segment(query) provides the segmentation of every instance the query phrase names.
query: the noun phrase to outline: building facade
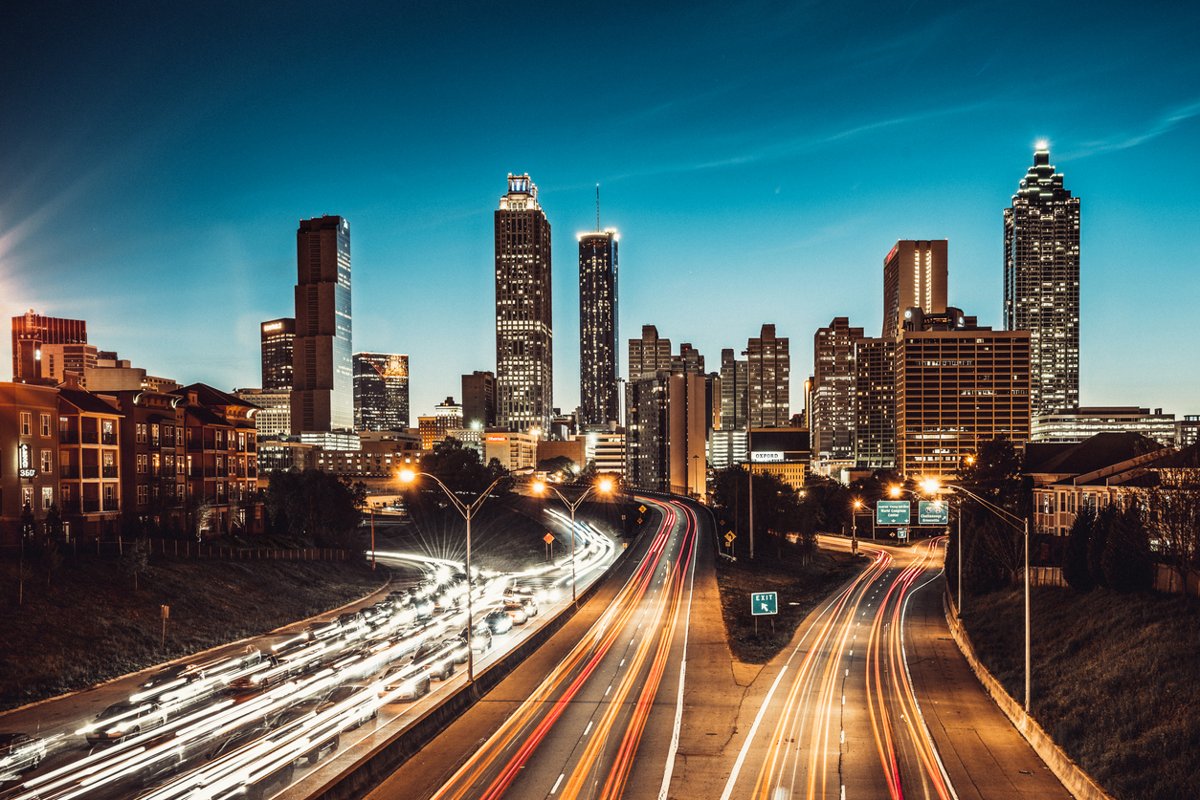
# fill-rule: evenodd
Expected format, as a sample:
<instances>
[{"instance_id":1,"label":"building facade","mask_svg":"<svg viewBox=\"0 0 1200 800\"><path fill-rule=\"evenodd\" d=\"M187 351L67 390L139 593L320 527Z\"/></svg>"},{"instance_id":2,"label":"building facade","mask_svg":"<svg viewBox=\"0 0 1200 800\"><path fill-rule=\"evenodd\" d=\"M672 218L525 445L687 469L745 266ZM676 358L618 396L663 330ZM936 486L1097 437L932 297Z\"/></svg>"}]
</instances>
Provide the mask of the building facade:
<instances>
[{"instance_id":1,"label":"building facade","mask_svg":"<svg viewBox=\"0 0 1200 800\"><path fill-rule=\"evenodd\" d=\"M719 375L720 385L720 429L724 431L737 430L745 430L748 424L749 404L748 386L749 372L748 362L744 359L737 359L733 348L722 349Z\"/></svg>"},{"instance_id":2,"label":"building facade","mask_svg":"<svg viewBox=\"0 0 1200 800\"><path fill-rule=\"evenodd\" d=\"M45 316L36 313L31 309L23 315L12 318L12 365L14 382L36 383L44 381L43 345L87 345L86 321Z\"/></svg>"},{"instance_id":3,"label":"building facade","mask_svg":"<svg viewBox=\"0 0 1200 800\"><path fill-rule=\"evenodd\" d=\"M20 542L22 533L28 538L44 531L44 523L51 508L57 506L61 513L59 443L59 403L57 390L51 387L19 382L0 383L0 545L15 545ZM32 530L23 530L23 524L32 525Z\"/></svg>"},{"instance_id":4,"label":"building facade","mask_svg":"<svg viewBox=\"0 0 1200 800\"><path fill-rule=\"evenodd\" d=\"M774 324L763 324L759 337L749 339L746 352L748 377L747 388L749 412L749 426L754 427L776 427L788 425L791 416L789 399L790 383L790 366L789 341L787 337L777 337Z\"/></svg>"},{"instance_id":5,"label":"building facade","mask_svg":"<svg viewBox=\"0 0 1200 800\"><path fill-rule=\"evenodd\" d=\"M970 325L959 309L949 308L942 315L925 315L918 309L911 309L906 329L896 344L896 467L907 476L948 476L956 474L962 459L988 441L1004 436L1021 447L1030 439L1030 372L1029 333L1022 331L997 331Z\"/></svg>"},{"instance_id":6,"label":"building facade","mask_svg":"<svg viewBox=\"0 0 1200 800\"><path fill-rule=\"evenodd\" d=\"M60 507L68 535L87 539L114 538L122 506L119 430L124 416L117 406L115 399L78 389L60 388L58 393L59 411L59 449Z\"/></svg>"},{"instance_id":7,"label":"building facade","mask_svg":"<svg viewBox=\"0 0 1200 800\"><path fill-rule=\"evenodd\" d=\"M493 431L485 434L483 438L483 464L490 464L492 459L496 459L502 467L510 471L536 467L538 437L528 432L506 431Z\"/></svg>"},{"instance_id":8,"label":"building facade","mask_svg":"<svg viewBox=\"0 0 1200 800\"><path fill-rule=\"evenodd\" d=\"M580 348L580 428L601 428L613 422L619 422L618 369L618 233L615 229L579 234Z\"/></svg>"},{"instance_id":9,"label":"building facade","mask_svg":"<svg viewBox=\"0 0 1200 800\"><path fill-rule=\"evenodd\" d=\"M528 175L513 176L508 175L508 191L501 199L494 215L497 390L497 424L509 430L522 431L537 428L548 431L553 410L553 337L551 291L551 226L537 198L537 188Z\"/></svg>"},{"instance_id":10,"label":"building facade","mask_svg":"<svg viewBox=\"0 0 1200 800\"><path fill-rule=\"evenodd\" d=\"M948 240L898 240L884 260L884 300L882 338L893 339L903 332L902 310L914 307L920 308L926 313L943 313L947 305L948 263Z\"/></svg>"},{"instance_id":11,"label":"building facade","mask_svg":"<svg viewBox=\"0 0 1200 800\"><path fill-rule=\"evenodd\" d=\"M352 351L351 273L350 229L348 221L338 215L300 221L297 236L298 279L295 289L295 329L291 405L291 428L294 433L317 433L352 430L354 426Z\"/></svg>"},{"instance_id":12,"label":"building facade","mask_svg":"<svg viewBox=\"0 0 1200 800\"><path fill-rule=\"evenodd\" d=\"M632 486L646 490L706 496L707 459L709 420L705 399L705 375L692 372L661 370L652 376L644 376L629 383L627 392L626 477Z\"/></svg>"},{"instance_id":13,"label":"building facade","mask_svg":"<svg viewBox=\"0 0 1200 800\"><path fill-rule=\"evenodd\" d=\"M1164 414L1162 410L1136 407L1080 407L1075 413L1047 415L1033 418L1031 437L1032 442L1069 443L1081 442L1099 433L1127 432L1140 434L1160 442L1164 446L1177 445L1177 423L1174 414Z\"/></svg>"},{"instance_id":14,"label":"building facade","mask_svg":"<svg viewBox=\"0 0 1200 800\"><path fill-rule=\"evenodd\" d=\"M185 469L190 516L188 526L199 537L241 532L250 533L261 532L263 524L263 507L257 496L258 475L256 430L253 419L256 409L233 395L225 393L205 384L196 383L172 392L185 401L184 428Z\"/></svg>"},{"instance_id":15,"label":"building facade","mask_svg":"<svg viewBox=\"0 0 1200 800\"><path fill-rule=\"evenodd\" d=\"M1063 186L1063 176L1049 163L1049 150L1040 145L1034 153L1034 162L1021 181L1009 208L1004 209L1004 305L1005 329L1029 331L1032 375L1032 412L1035 417L1073 412L1079 405L1080 250L1080 200Z\"/></svg>"},{"instance_id":16,"label":"building facade","mask_svg":"<svg viewBox=\"0 0 1200 800\"><path fill-rule=\"evenodd\" d=\"M749 453L750 470L756 474L771 474L795 489L804 489L811 460L811 445L809 432L804 428L789 427L756 428L751 431L752 449Z\"/></svg>"},{"instance_id":17,"label":"building facade","mask_svg":"<svg viewBox=\"0 0 1200 800\"><path fill-rule=\"evenodd\" d=\"M249 406L257 408L254 415L257 437L259 441L287 439L291 434L290 424L291 420L290 389L276 390L267 390L256 388L245 388L234 391L234 395Z\"/></svg>"},{"instance_id":18,"label":"building facade","mask_svg":"<svg viewBox=\"0 0 1200 800\"><path fill-rule=\"evenodd\" d=\"M435 406L435 414L428 416L422 416L418 418L418 428L422 450L430 451L439 443L449 437L452 431L463 428L463 419L462 406L455 402L452 397L447 397L443 402Z\"/></svg>"},{"instance_id":19,"label":"building facade","mask_svg":"<svg viewBox=\"0 0 1200 800\"><path fill-rule=\"evenodd\" d=\"M355 431L406 430L409 425L409 362L407 354L357 353L353 355Z\"/></svg>"},{"instance_id":20,"label":"building facade","mask_svg":"<svg viewBox=\"0 0 1200 800\"><path fill-rule=\"evenodd\" d=\"M655 325L643 325L640 339L630 339L628 345L628 362L629 378L630 382L646 377L652 377L661 370L670 370L672 365L671 343L670 339L661 338Z\"/></svg>"},{"instance_id":21,"label":"building facade","mask_svg":"<svg viewBox=\"0 0 1200 800\"><path fill-rule=\"evenodd\" d=\"M126 390L114 394L118 406L123 415L120 426L120 475L124 514L135 517L142 525L164 530L184 531L188 529L188 499L187 451L185 446L186 402L180 395L160 392Z\"/></svg>"}]
</instances>

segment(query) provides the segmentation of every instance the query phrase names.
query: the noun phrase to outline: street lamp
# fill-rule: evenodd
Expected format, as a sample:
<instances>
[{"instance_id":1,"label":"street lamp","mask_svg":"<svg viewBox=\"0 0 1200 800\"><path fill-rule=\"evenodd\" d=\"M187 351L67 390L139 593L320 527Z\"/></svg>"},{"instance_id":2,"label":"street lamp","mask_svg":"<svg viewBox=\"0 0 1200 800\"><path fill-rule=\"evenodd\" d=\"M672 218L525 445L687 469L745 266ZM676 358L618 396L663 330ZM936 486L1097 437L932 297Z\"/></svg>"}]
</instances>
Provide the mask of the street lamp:
<instances>
[{"instance_id":1,"label":"street lamp","mask_svg":"<svg viewBox=\"0 0 1200 800\"><path fill-rule=\"evenodd\" d=\"M558 489L541 481L534 481L531 488L535 494L542 495L548 487L569 508L571 528L571 554L570 558L571 566L572 602L578 609L576 585L575 554L576 528L575 518L576 510L582 503L594 490L606 495L612 492L614 485L612 478L603 477L594 484L588 485L572 504Z\"/></svg>"},{"instance_id":2,"label":"street lamp","mask_svg":"<svg viewBox=\"0 0 1200 800\"><path fill-rule=\"evenodd\" d=\"M855 498L852 505L853 509L852 516L852 554L857 554L858 550L857 533L857 512L863 508L864 504L861 499Z\"/></svg>"},{"instance_id":3,"label":"street lamp","mask_svg":"<svg viewBox=\"0 0 1200 800\"><path fill-rule=\"evenodd\" d=\"M468 684L474 682L472 638L473 634L472 586L471 563L471 522L475 513L505 476L498 477L470 504L465 503L439 479L433 474L406 469L399 472L399 478L402 483L411 484L420 476L429 477L443 490L454 506L464 518L466 525L466 559L465 563L467 578L467 624Z\"/></svg>"},{"instance_id":4,"label":"street lamp","mask_svg":"<svg viewBox=\"0 0 1200 800\"><path fill-rule=\"evenodd\" d=\"M1030 709L1031 685L1031 626L1029 561L1030 557L1030 535L1028 518L1022 518L960 486L949 484L945 488L952 491L961 493L977 501L980 505L1013 529L1022 532L1024 540L1024 637L1025 641L1024 654L1025 692L1024 707L1027 714ZM960 502L959 517L959 531L960 535L959 546L960 555L959 578L960 582L959 589L961 599L961 506Z\"/></svg>"}]
</instances>

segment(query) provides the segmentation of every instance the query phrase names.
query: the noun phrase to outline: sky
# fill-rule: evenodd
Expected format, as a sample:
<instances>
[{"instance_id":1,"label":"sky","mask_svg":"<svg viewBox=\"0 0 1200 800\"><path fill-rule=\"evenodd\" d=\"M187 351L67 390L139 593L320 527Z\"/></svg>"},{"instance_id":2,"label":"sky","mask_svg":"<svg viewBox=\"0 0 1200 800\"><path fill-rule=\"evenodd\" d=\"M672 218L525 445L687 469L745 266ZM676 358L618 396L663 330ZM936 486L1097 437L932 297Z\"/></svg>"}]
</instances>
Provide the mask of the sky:
<instances>
[{"instance_id":1,"label":"sky","mask_svg":"<svg viewBox=\"0 0 1200 800\"><path fill-rule=\"evenodd\" d=\"M1200 282L1200 59L1194 46L1200 6L1189 3L930 3L440 3L70 3L49 1L10 7L0 40L0 316L37 312L87 320L90 340L157 375L229 389L259 385L258 322L293 314L296 223L329 212L351 221L354 349L410 354L412 420L448 395L459 396L461 373L495 368L493 214L510 172L531 174L553 229L554 405L569 410L578 404L577 233L595 226L594 186L601 184L602 225L620 229L620 337L624 341L651 323L674 343L692 342L716 369L723 346L742 350L765 322L792 340L792 409L799 411L816 329L840 315L878 336L882 315L882 260L896 239L949 239L949 301L987 325L1002 326L1002 213L1042 138L1070 190L1081 198L1081 400L1084 405L1136 405L1200 414L1200 325L1195 324ZM0 375L11 376L11 353L4 347Z\"/></svg>"}]
</instances>

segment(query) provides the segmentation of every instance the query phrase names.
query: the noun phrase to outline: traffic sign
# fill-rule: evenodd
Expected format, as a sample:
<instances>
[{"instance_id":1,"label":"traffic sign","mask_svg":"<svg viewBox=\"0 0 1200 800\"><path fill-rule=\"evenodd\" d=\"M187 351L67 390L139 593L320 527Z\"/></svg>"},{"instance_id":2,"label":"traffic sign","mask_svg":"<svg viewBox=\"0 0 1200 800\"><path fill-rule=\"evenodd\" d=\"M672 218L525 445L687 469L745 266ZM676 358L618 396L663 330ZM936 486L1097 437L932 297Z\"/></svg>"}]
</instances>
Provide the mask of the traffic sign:
<instances>
[{"instance_id":1,"label":"traffic sign","mask_svg":"<svg viewBox=\"0 0 1200 800\"><path fill-rule=\"evenodd\" d=\"M728 531L724 537L726 542L731 544L736 538L736 535L732 531Z\"/></svg>"},{"instance_id":2,"label":"traffic sign","mask_svg":"<svg viewBox=\"0 0 1200 800\"><path fill-rule=\"evenodd\" d=\"M543 539L546 544L550 544L554 542L556 538L552 534L548 532L543 538Z\"/></svg>"},{"instance_id":3,"label":"traffic sign","mask_svg":"<svg viewBox=\"0 0 1200 800\"><path fill-rule=\"evenodd\" d=\"M758 592L751 595L752 615L756 616L761 615L773 615L777 614L777 592Z\"/></svg>"},{"instance_id":4,"label":"traffic sign","mask_svg":"<svg viewBox=\"0 0 1200 800\"><path fill-rule=\"evenodd\" d=\"M907 501L893 501L879 500L876 506L876 524L886 526L909 525L911 517L911 503Z\"/></svg>"},{"instance_id":5,"label":"traffic sign","mask_svg":"<svg viewBox=\"0 0 1200 800\"><path fill-rule=\"evenodd\" d=\"M896 534L897 538L902 539L908 539L908 528L902 527L897 529Z\"/></svg>"},{"instance_id":6,"label":"traffic sign","mask_svg":"<svg viewBox=\"0 0 1200 800\"><path fill-rule=\"evenodd\" d=\"M642 505L640 505L638 509L640 514L645 514L648 509L647 508L643 503Z\"/></svg>"},{"instance_id":7,"label":"traffic sign","mask_svg":"<svg viewBox=\"0 0 1200 800\"><path fill-rule=\"evenodd\" d=\"M940 500L933 501L919 501L918 506L918 514L919 524L923 526L927 525L932 526L943 526L948 524L948 505L946 501Z\"/></svg>"}]
</instances>

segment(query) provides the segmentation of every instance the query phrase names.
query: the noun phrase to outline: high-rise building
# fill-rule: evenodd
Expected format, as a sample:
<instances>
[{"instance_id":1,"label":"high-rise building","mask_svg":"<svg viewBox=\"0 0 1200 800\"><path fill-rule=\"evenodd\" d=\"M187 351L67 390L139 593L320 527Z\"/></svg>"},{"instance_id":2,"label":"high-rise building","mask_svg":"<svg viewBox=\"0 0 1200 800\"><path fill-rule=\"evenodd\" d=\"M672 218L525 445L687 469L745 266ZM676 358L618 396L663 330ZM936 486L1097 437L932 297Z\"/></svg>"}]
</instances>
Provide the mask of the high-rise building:
<instances>
[{"instance_id":1,"label":"high-rise building","mask_svg":"<svg viewBox=\"0 0 1200 800\"><path fill-rule=\"evenodd\" d=\"M926 313L943 313L947 303L948 262L948 240L937 240L898 240L884 260L884 309L882 338L896 338L903 330L902 311L916 306Z\"/></svg>"},{"instance_id":2,"label":"high-rise building","mask_svg":"<svg viewBox=\"0 0 1200 800\"><path fill-rule=\"evenodd\" d=\"M47 371L41 363L43 345L85 345L87 341L86 321L44 316L36 313L31 309L23 315L12 318L12 360L14 382L38 383L43 381Z\"/></svg>"},{"instance_id":3,"label":"high-rise building","mask_svg":"<svg viewBox=\"0 0 1200 800\"><path fill-rule=\"evenodd\" d=\"M300 222L297 234L298 281L295 290L295 326L291 432L296 434L352 431L354 423L352 344L350 228L348 221L341 217L329 215Z\"/></svg>"},{"instance_id":4,"label":"high-rise building","mask_svg":"<svg viewBox=\"0 0 1200 800\"><path fill-rule=\"evenodd\" d=\"M1128 407L1080 407L1075 412L1066 414L1044 415L1033 419L1030 441L1034 442L1067 443L1080 443L1099 433L1136 433L1155 440L1164 446L1176 446L1178 437L1177 424L1174 414L1164 414L1162 408L1154 409L1132 406Z\"/></svg>"},{"instance_id":5,"label":"high-rise building","mask_svg":"<svg viewBox=\"0 0 1200 800\"><path fill-rule=\"evenodd\" d=\"M295 323L295 318L281 318L260 323L261 370L262 389L269 391L291 390L293 384Z\"/></svg>"},{"instance_id":6,"label":"high-rise building","mask_svg":"<svg viewBox=\"0 0 1200 800\"><path fill-rule=\"evenodd\" d=\"M551 226L537 199L537 188L527 174L516 176L509 174L508 191L501 199L494 215L497 382L497 424L516 432L539 428L544 431L549 429L553 407L551 272Z\"/></svg>"},{"instance_id":7,"label":"high-rise building","mask_svg":"<svg viewBox=\"0 0 1200 800\"><path fill-rule=\"evenodd\" d=\"M359 431L407 430L409 423L409 369L408 356L404 354L364 353L353 354L355 429Z\"/></svg>"},{"instance_id":8,"label":"high-rise building","mask_svg":"<svg viewBox=\"0 0 1200 800\"><path fill-rule=\"evenodd\" d=\"M747 426L748 412L748 361L736 359L733 348L722 349L719 377L721 397L720 418L721 430L745 430Z\"/></svg>"},{"instance_id":9,"label":"high-rise building","mask_svg":"<svg viewBox=\"0 0 1200 800\"><path fill-rule=\"evenodd\" d=\"M776 336L775 324L763 324L759 338L749 338L747 347L748 387L749 423L752 428L787 426L790 422L789 388L790 384L790 369L789 338Z\"/></svg>"},{"instance_id":10,"label":"high-rise building","mask_svg":"<svg viewBox=\"0 0 1200 800\"><path fill-rule=\"evenodd\" d=\"M680 345L680 352L672 355L670 361L670 367L672 371L679 371L691 373L703 373L705 369L705 358L691 343L685 342Z\"/></svg>"},{"instance_id":11,"label":"high-rise building","mask_svg":"<svg viewBox=\"0 0 1200 800\"><path fill-rule=\"evenodd\" d=\"M643 325L641 339L629 339L629 378L631 382L644 377L653 377L655 373L661 370L671 370L671 340L660 338L655 325Z\"/></svg>"},{"instance_id":12,"label":"high-rise building","mask_svg":"<svg viewBox=\"0 0 1200 800\"><path fill-rule=\"evenodd\" d=\"M627 391L626 477L633 486L647 490L685 494L705 495L709 421L706 416L705 375L694 372L660 370L653 375L645 375L629 383Z\"/></svg>"},{"instance_id":13,"label":"high-rise building","mask_svg":"<svg viewBox=\"0 0 1200 800\"><path fill-rule=\"evenodd\" d=\"M864 338L862 328L852 328L847 317L835 317L827 327L818 329L814 337L814 373L811 393L812 403L810 417L812 454L816 470L828 475L840 468L853 465L856 430L856 370L854 362L854 347L856 342Z\"/></svg>"},{"instance_id":14,"label":"high-rise building","mask_svg":"<svg viewBox=\"0 0 1200 800\"><path fill-rule=\"evenodd\" d=\"M907 476L942 476L956 473L963 458L989 441L1003 436L1021 446L1030 439L1030 333L1023 331L996 331L974 325L960 310L948 307L943 314L927 315L914 308L896 345L896 465Z\"/></svg>"},{"instance_id":15,"label":"high-rise building","mask_svg":"<svg viewBox=\"0 0 1200 800\"><path fill-rule=\"evenodd\" d=\"M451 435L451 431L463 429L463 407L448 396L443 402L435 406L435 413L431 416L418 416L418 428L421 444L421 449L428 451Z\"/></svg>"},{"instance_id":16,"label":"high-rise building","mask_svg":"<svg viewBox=\"0 0 1200 800\"><path fill-rule=\"evenodd\" d=\"M585 429L607 426L611 422L619 422L619 403L617 386L618 366L618 235L614 229L579 234L580 346L580 389L581 409L580 426Z\"/></svg>"},{"instance_id":17,"label":"high-rise building","mask_svg":"<svg viewBox=\"0 0 1200 800\"><path fill-rule=\"evenodd\" d=\"M1031 405L1033 416L1070 413L1079 407L1080 246L1080 200L1063 187L1063 176L1049 163L1049 150L1041 143L1034 152L1034 162L1021 182L1009 208L1004 209L1004 304L1005 326L1009 331L1029 331L1031 366Z\"/></svg>"},{"instance_id":18,"label":"high-rise building","mask_svg":"<svg viewBox=\"0 0 1200 800\"><path fill-rule=\"evenodd\" d=\"M886 336L879 338L865 338L857 340L854 345L855 381L855 461L858 468L874 470L894 468L896 459L895 372L896 337Z\"/></svg>"},{"instance_id":19,"label":"high-rise building","mask_svg":"<svg viewBox=\"0 0 1200 800\"><path fill-rule=\"evenodd\" d=\"M475 371L470 374L464 374L461 379L462 389L462 411L464 426L469 429L484 429L496 426L496 377L491 371Z\"/></svg>"}]
</instances>

